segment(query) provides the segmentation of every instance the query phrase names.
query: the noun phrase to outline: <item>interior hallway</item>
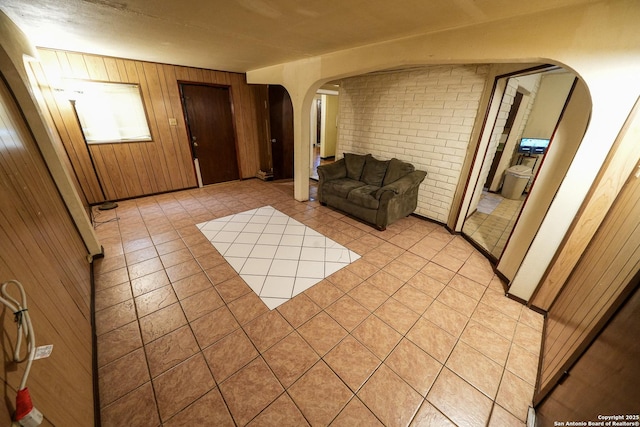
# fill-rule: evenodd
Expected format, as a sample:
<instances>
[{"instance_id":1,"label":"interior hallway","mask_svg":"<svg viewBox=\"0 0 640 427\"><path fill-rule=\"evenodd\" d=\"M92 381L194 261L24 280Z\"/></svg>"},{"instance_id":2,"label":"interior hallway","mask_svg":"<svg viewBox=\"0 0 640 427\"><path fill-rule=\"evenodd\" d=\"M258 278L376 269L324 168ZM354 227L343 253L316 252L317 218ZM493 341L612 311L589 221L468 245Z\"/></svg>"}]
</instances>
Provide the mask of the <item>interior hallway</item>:
<instances>
[{"instance_id":1,"label":"interior hallway","mask_svg":"<svg viewBox=\"0 0 640 427\"><path fill-rule=\"evenodd\" d=\"M542 316L507 298L488 261L461 237L449 234L442 226L414 217L404 218L381 232L314 201L298 202L292 198L292 187L254 179L120 202L117 209L98 214L96 230L105 249L106 258L96 261L96 317L102 426L271 425L460 425L523 426L533 393L542 333ZM194 226L199 223L268 204L363 256L271 312Z\"/></svg>"},{"instance_id":2,"label":"interior hallway","mask_svg":"<svg viewBox=\"0 0 640 427\"><path fill-rule=\"evenodd\" d=\"M335 157L331 157L324 159L320 156L320 146L316 144L312 149L314 153L312 165L312 170L310 174L310 178L316 181L320 178L318 178L317 170L318 166L327 164L335 162Z\"/></svg>"}]
</instances>

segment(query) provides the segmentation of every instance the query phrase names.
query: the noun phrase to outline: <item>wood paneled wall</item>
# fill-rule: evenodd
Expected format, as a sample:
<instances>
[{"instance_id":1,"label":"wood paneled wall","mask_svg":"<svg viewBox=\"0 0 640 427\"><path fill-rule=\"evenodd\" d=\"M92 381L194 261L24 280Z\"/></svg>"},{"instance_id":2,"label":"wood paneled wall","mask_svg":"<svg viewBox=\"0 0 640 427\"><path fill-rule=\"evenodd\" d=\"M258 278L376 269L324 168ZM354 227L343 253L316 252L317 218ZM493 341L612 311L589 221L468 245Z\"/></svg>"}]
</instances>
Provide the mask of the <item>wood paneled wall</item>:
<instances>
[{"instance_id":1,"label":"wood paneled wall","mask_svg":"<svg viewBox=\"0 0 640 427\"><path fill-rule=\"evenodd\" d=\"M540 401L557 382L564 372L569 369L586 348L635 285L634 280L640 270L640 211L640 177L632 173L594 237L589 244L561 292L549 310L545 330L537 396L535 401ZM632 340L638 338L629 336Z\"/></svg>"},{"instance_id":2,"label":"wood paneled wall","mask_svg":"<svg viewBox=\"0 0 640 427\"><path fill-rule=\"evenodd\" d=\"M638 415L638 385L640 381L640 342L637 338L640 334L640 289L636 285L636 289L632 295L625 303L598 337L572 368L568 377L552 391L550 395L536 408L536 426L553 426L555 421L598 421L598 415ZM632 417L627 421L635 421Z\"/></svg>"},{"instance_id":3,"label":"wood paneled wall","mask_svg":"<svg viewBox=\"0 0 640 427\"><path fill-rule=\"evenodd\" d=\"M632 111L609 154L588 195L548 270L530 300L530 304L540 309L547 311L558 296L584 251L596 232L637 162L640 157L640 145L638 141L640 137L640 98L636 103Z\"/></svg>"},{"instance_id":4,"label":"wood paneled wall","mask_svg":"<svg viewBox=\"0 0 640 427\"><path fill-rule=\"evenodd\" d=\"M74 224L22 115L4 82L0 80L0 283L14 278L24 285L28 300L28 308L35 331L36 345L53 344L53 354L48 358L35 361L27 383L35 406L43 413L47 422L43 425L74 426L93 426L92 350L90 311L90 267L86 257L87 250ZM5 309L0 314L2 328L3 368L0 374L4 383L0 408L0 425L10 425L11 414L14 410L16 389L20 382L25 364L12 364L12 354L15 347L16 329L12 313ZM12 295L19 297L12 288Z\"/></svg>"},{"instance_id":5,"label":"wood paneled wall","mask_svg":"<svg viewBox=\"0 0 640 427\"><path fill-rule=\"evenodd\" d=\"M231 88L237 143L238 158L241 178L254 177L260 168L259 139L257 112L256 89L246 84L245 74L224 72L45 49L39 49L41 63L31 63L34 73L84 194L90 204L193 187L197 184L177 81L225 85ZM65 84L70 79L77 79L140 84L153 141L109 144L97 144L87 147L70 101L64 92ZM170 119L176 118L176 125L170 125Z\"/></svg>"}]
</instances>

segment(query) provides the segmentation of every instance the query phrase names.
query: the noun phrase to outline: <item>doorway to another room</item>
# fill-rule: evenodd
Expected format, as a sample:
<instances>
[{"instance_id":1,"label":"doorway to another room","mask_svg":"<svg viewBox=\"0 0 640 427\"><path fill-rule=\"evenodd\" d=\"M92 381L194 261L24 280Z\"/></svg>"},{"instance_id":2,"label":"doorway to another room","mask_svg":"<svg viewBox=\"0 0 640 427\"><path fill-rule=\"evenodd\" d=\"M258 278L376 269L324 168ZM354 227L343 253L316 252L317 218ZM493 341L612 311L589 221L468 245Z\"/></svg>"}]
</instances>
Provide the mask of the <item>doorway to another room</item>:
<instances>
[{"instance_id":1,"label":"doorway to another room","mask_svg":"<svg viewBox=\"0 0 640 427\"><path fill-rule=\"evenodd\" d=\"M273 176L273 180L282 180L293 179L294 175L294 139L293 106L290 96L286 89L280 85L269 85L268 90L270 138L272 158Z\"/></svg>"},{"instance_id":2,"label":"doorway to another room","mask_svg":"<svg viewBox=\"0 0 640 427\"><path fill-rule=\"evenodd\" d=\"M462 227L462 233L496 262L501 258L549 147L576 79L574 75L561 68L555 67L524 74L498 78L496 84L497 104L492 106L495 110L493 119L486 122L485 132L491 132L477 183L474 189L469 208Z\"/></svg>"},{"instance_id":3,"label":"doorway to another room","mask_svg":"<svg viewBox=\"0 0 640 427\"><path fill-rule=\"evenodd\" d=\"M335 83L326 83L316 94L311 110L310 126L311 156L310 163L311 167L310 172L310 179L318 181L317 167L321 165L331 163L335 161L337 137L338 104L339 85Z\"/></svg>"}]
</instances>

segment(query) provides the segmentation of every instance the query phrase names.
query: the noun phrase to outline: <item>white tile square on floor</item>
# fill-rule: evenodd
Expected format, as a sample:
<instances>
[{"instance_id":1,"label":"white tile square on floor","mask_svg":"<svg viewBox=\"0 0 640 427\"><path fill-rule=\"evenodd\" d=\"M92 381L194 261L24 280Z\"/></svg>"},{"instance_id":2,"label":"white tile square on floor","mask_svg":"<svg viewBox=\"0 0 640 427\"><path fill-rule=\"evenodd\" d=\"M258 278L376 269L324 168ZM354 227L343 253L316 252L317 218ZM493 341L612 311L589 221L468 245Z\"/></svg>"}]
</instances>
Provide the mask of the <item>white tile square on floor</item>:
<instances>
[{"instance_id":1,"label":"white tile square on floor","mask_svg":"<svg viewBox=\"0 0 640 427\"><path fill-rule=\"evenodd\" d=\"M290 298L293 292L295 281L295 277L282 277L269 275L266 279L262 289L260 295L267 298Z\"/></svg>"},{"instance_id":2,"label":"white tile square on floor","mask_svg":"<svg viewBox=\"0 0 640 427\"><path fill-rule=\"evenodd\" d=\"M296 260L300 259L301 247L297 246L283 246L281 241L281 245L278 248L275 255L275 259L283 259Z\"/></svg>"},{"instance_id":3,"label":"white tile square on floor","mask_svg":"<svg viewBox=\"0 0 640 427\"><path fill-rule=\"evenodd\" d=\"M292 277L296 277L298 270L298 260L287 260L273 259L269 272L269 276ZM250 262L250 260L247 261Z\"/></svg>"},{"instance_id":4,"label":"white tile square on floor","mask_svg":"<svg viewBox=\"0 0 640 427\"><path fill-rule=\"evenodd\" d=\"M323 279L360 258L358 254L350 250L270 206L259 208L198 224L199 229L269 308L273 309L319 282Z\"/></svg>"}]
</instances>

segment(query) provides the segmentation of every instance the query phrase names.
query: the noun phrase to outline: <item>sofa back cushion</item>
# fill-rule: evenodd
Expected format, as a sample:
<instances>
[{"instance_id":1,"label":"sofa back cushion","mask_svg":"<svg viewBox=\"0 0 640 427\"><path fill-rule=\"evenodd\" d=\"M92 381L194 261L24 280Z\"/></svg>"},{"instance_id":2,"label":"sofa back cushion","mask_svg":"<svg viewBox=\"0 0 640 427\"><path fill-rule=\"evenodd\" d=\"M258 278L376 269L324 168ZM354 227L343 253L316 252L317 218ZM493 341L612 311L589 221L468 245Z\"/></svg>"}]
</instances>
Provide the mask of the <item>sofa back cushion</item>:
<instances>
[{"instance_id":1,"label":"sofa back cushion","mask_svg":"<svg viewBox=\"0 0 640 427\"><path fill-rule=\"evenodd\" d=\"M347 172L347 178L354 179L352 180L360 181L364 166L367 158L371 157L370 153L366 155L362 155L351 153L344 153L345 165Z\"/></svg>"},{"instance_id":2,"label":"sofa back cushion","mask_svg":"<svg viewBox=\"0 0 640 427\"><path fill-rule=\"evenodd\" d=\"M379 187L381 186L386 173L389 161L384 161L378 160L371 156L368 156L366 160L361 178L361 180L368 185L371 185Z\"/></svg>"},{"instance_id":3,"label":"sofa back cushion","mask_svg":"<svg viewBox=\"0 0 640 427\"><path fill-rule=\"evenodd\" d=\"M414 171L415 167L411 164L394 158L389 161L389 164L382 185L383 186L387 185L401 178Z\"/></svg>"}]
</instances>

